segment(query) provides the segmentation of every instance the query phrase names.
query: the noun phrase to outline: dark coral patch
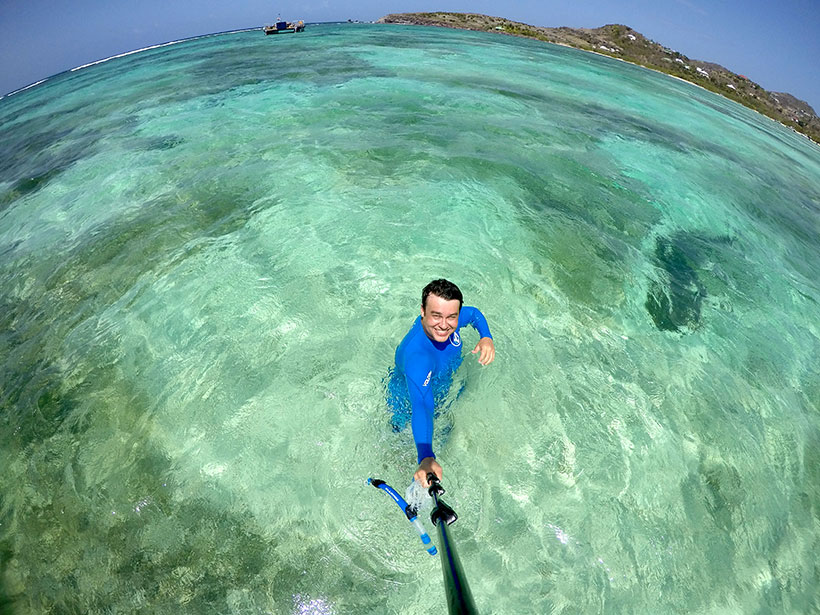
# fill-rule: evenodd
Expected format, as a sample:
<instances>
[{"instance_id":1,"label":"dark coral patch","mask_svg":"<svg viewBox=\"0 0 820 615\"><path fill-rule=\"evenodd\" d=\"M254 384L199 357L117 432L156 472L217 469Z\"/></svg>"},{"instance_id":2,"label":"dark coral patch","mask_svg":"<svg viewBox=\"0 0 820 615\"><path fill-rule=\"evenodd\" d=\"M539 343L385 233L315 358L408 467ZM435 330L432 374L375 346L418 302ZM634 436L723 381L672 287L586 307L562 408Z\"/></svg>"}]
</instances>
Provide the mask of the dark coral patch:
<instances>
[{"instance_id":1,"label":"dark coral patch","mask_svg":"<svg viewBox=\"0 0 820 615\"><path fill-rule=\"evenodd\" d=\"M683 329L695 329L700 325L702 304L707 292L697 273L697 255L693 242L689 242L687 234L680 234L671 238L661 237L657 239L655 253L655 262L666 274L663 280L652 282L647 295L645 306L657 328L663 331L679 332Z\"/></svg>"}]
</instances>

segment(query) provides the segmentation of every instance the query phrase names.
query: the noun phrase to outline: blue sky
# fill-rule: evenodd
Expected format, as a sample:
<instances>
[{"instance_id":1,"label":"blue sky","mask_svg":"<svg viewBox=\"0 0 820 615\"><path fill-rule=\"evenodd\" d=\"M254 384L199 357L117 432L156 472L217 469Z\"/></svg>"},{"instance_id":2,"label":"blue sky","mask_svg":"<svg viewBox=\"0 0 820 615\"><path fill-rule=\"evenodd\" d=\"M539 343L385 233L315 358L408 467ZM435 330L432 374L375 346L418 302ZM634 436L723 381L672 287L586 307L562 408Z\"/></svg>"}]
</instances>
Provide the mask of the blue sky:
<instances>
[{"instance_id":1,"label":"blue sky","mask_svg":"<svg viewBox=\"0 0 820 615\"><path fill-rule=\"evenodd\" d=\"M655 41L673 48L694 59L715 62L752 79L770 91L788 92L806 101L820 113L820 1L816 0L607 0L511 0L504 4L482 0L316 0L271 2L260 0L227 2L223 0L71 0L0 0L0 95L9 92L62 71L123 52L163 42L213 32L258 26L274 21L278 12L286 19L302 19L309 22L347 20L374 20L387 13L437 10L486 13L540 26L596 27L610 23L626 24Z\"/></svg>"}]
</instances>

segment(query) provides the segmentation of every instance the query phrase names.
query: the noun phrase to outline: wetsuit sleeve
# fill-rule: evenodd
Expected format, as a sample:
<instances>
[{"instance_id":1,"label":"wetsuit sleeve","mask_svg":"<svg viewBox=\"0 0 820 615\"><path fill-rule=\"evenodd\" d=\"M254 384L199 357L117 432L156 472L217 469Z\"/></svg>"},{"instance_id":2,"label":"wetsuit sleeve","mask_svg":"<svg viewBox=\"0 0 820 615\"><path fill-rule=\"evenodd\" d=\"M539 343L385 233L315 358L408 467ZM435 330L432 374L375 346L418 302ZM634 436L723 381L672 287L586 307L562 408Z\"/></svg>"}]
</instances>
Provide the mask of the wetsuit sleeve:
<instances>
[{"instance_id":1,"label":"wetsuit sleeve","mask_svg":"<svg viewBox=\"0 0 820 615\"><path fill-rule=\"evenodd\" d=\"M432 362L422 356L409 357L405 373L412 411L411 426L417 450L418 462L427 457L435 457L432 447L434 402L431 384L432 372L434 366Z\"/></svg>"},{"instance_id":2,"label":"wetsuit sleeve","mask_svg":"<svg viewBox=\"0 0 820 615\"><path fill-rule=\"evenodd\" d=\"M463 326L468 324L474 327L479 333L480 337L488 337L492 339L488 324L483 314L477 308L469 306L464 306L461 311L459 317L459 326Z\"/></svg>"}]
</instances>

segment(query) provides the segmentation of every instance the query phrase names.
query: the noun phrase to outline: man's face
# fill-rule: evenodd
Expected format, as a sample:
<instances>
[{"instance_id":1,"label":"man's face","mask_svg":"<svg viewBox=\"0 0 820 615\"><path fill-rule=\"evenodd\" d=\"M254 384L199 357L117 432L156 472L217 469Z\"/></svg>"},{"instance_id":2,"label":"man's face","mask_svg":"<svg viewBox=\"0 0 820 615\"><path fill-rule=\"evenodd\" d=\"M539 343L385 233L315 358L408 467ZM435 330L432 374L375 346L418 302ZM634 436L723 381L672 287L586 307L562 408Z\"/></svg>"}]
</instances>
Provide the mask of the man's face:
<instances>
[{"instance_id":1,"label":"man's face","mask_svg":"<svg viewBox=\"0 0 820 615\"><path fill-rule=\"evenodd\" d=\"M426 304L421 311L421 323L424 331L429 338L437 342L444 342L456 330L460 308L460 303L458 299L446 300L432 293L426 298Z\"/></svg>"}]
</instances>

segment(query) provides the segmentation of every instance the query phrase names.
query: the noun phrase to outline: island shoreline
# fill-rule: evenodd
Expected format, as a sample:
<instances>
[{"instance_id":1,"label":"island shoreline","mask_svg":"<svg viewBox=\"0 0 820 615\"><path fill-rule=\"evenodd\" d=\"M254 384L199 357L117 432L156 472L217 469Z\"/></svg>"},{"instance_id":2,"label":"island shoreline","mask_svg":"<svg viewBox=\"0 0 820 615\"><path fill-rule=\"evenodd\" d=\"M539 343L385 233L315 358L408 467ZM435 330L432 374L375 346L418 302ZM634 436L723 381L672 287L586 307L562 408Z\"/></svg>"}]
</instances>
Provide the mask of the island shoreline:
<instances>
[{"instance_id":1,"label":"island shoreline","mask_svg":"<svg viewBox=\"0 0 820 615\"><path fill-rule=\"evenodd\" d=\"M753 111L779 124L820 147L820 120L808 104L785 94L772 94L747 78L736 74L718 65L692 60L645 37L627 26L610 25L595 29L550 28L533 26L499 17L470 13L435 12L431 13L411 13L389 14L377 20L379 24L435 27L500 34L539 41L590 53L620 61L664 75L713 93ZM657 56L661 50L670 63L678 62L702 79L711 77L705 68L721 77L722 84L713 83L711 88L680 75L663 70L661 66L652 66L620 56L630 43L639 43ZM791 118L785 117L786 113L774 106L780 102L777 96L793 100L800 104L797 109L788 108ZM725 90L743 87L751 103L745 102L742 96L733 97L719 91L721 84ZM548 39L561 37L580 43L576 44ZM594 48L596 44L610 53L603 53ZM802 114L800 118L793 116L798 113Z\"/></svg>"}]
</instances>

